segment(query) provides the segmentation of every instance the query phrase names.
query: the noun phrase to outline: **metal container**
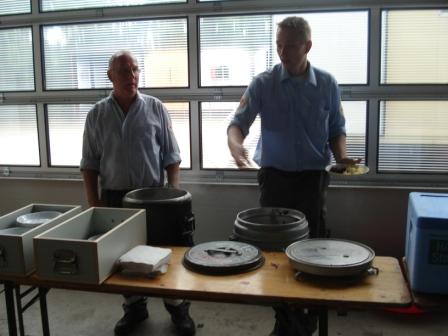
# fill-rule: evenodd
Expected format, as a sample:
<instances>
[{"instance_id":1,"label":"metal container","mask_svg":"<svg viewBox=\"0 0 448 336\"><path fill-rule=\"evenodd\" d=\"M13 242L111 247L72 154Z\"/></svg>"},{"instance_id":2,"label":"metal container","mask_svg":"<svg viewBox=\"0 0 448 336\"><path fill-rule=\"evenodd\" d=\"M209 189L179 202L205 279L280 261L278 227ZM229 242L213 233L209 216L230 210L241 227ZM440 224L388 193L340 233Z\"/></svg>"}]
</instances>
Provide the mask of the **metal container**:
<instances>
[{"instance_id":1,"label":"metal container","mask_svg":"<svg viewBox=\"0 0 448 336\"><path fill-rule=\"evenodd\" d=\"M289 245L294 242L308 238L309 234L308 223L303 213L295 209L277 208L264 207L245 210L238 214L234 224L233 232L230 239L243 242L254 245L263 250L272 251L283 251Z\"/></svg>"},{"instance_id":2,"label":"metal container","mask_svg":"<svg viewBox=\"0 0 448 336\"><path fill-rule=\"evenodd\" d=\"M100 284L111 274L115 271L117 266L116 261L125 253L136 246L146 244L146 218L144 210L134 209L92 207L34 238L34 246L36 261L36 272L39 278L74 283L81 283Z\"/></svg>"},{"instance_id":3,"label":"metal container","mask_svg":"<svg viewBox=\"0 0 448 336\"><path fill-rule=\"evenodd\" d=\"M192 210L192 196L188 191L174 188L169 188L155 187L139 189L127 193L123 199L123 206L130 208L141 208L146 210L147 234L147 245L162 245L193 246L193 235L195 227L195 219Z\"/></svg>"},{"instance_id":4,"label":"metal container","mask_svg":"<svg viewBox=\"0 0 448 336\"><path fill-rule=\"evenodd\" d=\"M39 204L33 203L0 217L0 274L23 276L32 273L35 268L35 261L33 247L33 238L38 235L64 221L76 215L81 212L81 206L77 205ZM52 211L58 212L61 214L40 225L33 227L24 227L18 226L17 218L28 214L39 213L37 212Z\"/></svg>"},{"instance_id":5,"label":"metal container","mask_svg":"<svg viewBox=\"0 0 448 336\"><path fill-rule=\"evenodd\" d=\"M352 276L365 274L370 268L375 255L374 251L369 247L363 244L356 242L338 239L310 239L296 242L287 247L286 254L289 259L291 265L296 271L314 275L335 277Z\"/></svg>"}]
</instances>

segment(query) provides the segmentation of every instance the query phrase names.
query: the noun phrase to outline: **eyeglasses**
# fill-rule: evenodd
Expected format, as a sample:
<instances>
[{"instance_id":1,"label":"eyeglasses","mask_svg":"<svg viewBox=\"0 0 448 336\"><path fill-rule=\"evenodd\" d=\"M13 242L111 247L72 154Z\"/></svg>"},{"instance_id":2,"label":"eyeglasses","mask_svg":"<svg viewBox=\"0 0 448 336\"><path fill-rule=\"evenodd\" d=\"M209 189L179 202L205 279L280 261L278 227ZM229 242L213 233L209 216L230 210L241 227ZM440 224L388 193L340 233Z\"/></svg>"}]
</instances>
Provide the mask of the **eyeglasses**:
<instances>
[{"instance_id":1,"label":"eyeglasses","mask_svg":"<svg viewBox=\"0 0 448 336\"><path fill-rule=\"evenodd\" d=\"M125 77L134 76L132 77L139 75L141 71L141 69L136 67L137 68L129 69L121 69L117 70L117 74L120 76Z\"/></svg>"}]
</instances>

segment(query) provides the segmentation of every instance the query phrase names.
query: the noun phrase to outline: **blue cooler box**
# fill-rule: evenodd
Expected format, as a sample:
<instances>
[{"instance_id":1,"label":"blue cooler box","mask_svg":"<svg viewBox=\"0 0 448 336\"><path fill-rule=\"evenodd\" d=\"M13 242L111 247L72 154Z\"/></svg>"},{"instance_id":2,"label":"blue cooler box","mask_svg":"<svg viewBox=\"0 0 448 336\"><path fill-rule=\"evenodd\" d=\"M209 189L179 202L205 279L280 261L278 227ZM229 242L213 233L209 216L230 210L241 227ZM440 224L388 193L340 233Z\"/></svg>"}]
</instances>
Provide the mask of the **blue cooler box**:
<instances>
[{"instance_id":1,"label":"blue cooler box","mask_svg":"<svg viewBox=\"0 0 448 336\"><path fill-rule=\"evenodd\" d=\"M411 288L416 292L448 294L448 194L436 193L429 193L411 192L409 198L407 219L406 248L406 258L408 270L408 275Z\"/></svg>"}]
</instances>

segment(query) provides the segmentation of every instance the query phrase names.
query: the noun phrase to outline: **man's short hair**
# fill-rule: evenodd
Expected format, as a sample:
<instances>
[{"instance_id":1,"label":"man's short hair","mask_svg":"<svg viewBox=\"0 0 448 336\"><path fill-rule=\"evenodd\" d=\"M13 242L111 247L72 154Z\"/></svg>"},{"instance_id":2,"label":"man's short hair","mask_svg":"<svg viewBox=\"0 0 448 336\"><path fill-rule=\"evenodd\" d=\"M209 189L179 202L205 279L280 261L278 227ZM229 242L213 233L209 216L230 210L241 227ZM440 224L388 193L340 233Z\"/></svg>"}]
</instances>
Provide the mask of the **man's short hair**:
<instances>
[{"instance_id":1,"label":"man's short hair","mask_svg":"<svg viewBox=\"0 0 448 336\"><path fill-rule=\"evenodd\" d=\"M280 22L278 24L278 28L287 29L295 33L300 40L304 43L310 40L311 40L311 29L307 21L301 17L291 16L287 17Z\"/></svg>"},{"instance_id":2,"label":"man's short hair","mask_svg":"<svg viewBox=\"0 0 448 336\"><path fill-rule=\"evenodd\" d=\"M125 55L127 55L137 60L135 56L133 55L131 51L127 50L120 50L116 52L110 57L108 66L108 70L113 70L114 64L117 59Z\"/></svg>"}]
</instances>

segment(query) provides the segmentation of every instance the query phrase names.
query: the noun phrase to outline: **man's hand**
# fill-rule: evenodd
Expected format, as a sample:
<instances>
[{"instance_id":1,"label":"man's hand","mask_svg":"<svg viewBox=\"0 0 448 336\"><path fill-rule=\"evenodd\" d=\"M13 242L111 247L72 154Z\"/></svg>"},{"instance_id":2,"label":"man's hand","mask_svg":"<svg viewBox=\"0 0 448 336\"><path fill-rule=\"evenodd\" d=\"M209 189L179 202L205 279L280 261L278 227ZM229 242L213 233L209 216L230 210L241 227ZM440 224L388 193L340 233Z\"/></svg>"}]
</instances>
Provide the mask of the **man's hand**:
<instances>
[{"instance_id":1,"label":"man's hand","mask_svg":"<svg viewBox=\"0 0 448 336\"><path fill-rule=\"evenodd\" d=\"M348 165L353 165L358 164L363 160L360 158L351 158L345 157L336 162Z\"/></svg>"},{"instance_id":2,"label":"man's hand","mask_svg":"<svg viewBox=\"0 0 448 336\"><path fill-rule=\"evenodd\" d=\"M229 147L231 154L234 159L236 164L240 169L249 168L253 168L253 166L250 161L248 157L248 152L246 148L243 145L239 144L233 144L233 145Z\"/></svg>"}]
</instances>

